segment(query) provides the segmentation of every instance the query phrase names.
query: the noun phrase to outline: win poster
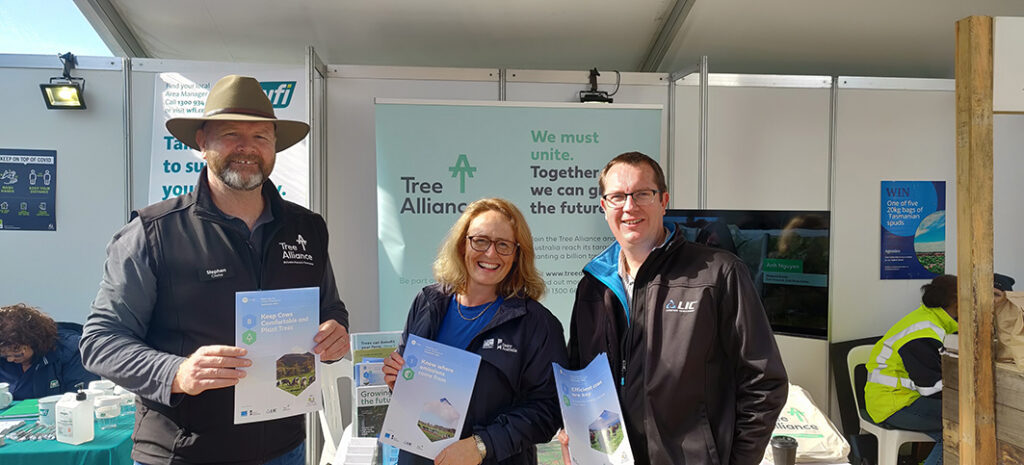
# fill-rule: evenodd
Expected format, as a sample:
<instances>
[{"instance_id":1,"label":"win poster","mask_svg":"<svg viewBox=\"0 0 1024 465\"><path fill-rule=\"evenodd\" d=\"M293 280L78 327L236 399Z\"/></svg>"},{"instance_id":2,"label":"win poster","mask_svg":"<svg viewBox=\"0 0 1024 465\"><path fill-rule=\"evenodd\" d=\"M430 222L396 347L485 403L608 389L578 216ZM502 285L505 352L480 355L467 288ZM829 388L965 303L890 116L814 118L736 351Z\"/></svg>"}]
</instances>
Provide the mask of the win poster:
<instances>
[{"instance_id":1,"label":"win poster","mask_svg":"<svg viewBox=\"0 0 1024 465\"><path fill-rule=\"evenodd\" d=\"M880 279L929 279L945 273L945 212L946 206L945 181L881 181L881 206Z\"/></svg>"},{"instance_id":2,"label":"win poster","mask_svg":"<svg viewBox=\"0 0 1024 465\"><path fill-rule=\"evenodd\" d=\"M533 237L536 264L548 287L543 302L566 326L583 266L614 241L599 204L598 177L606 162L623 152L640 151L658 160L661 152L662 109L660 105L596 105L507 102L438 102L377 100L375 109L376 125L380 329L401 330L411 302L423 286L433 283L432 264L442 241L467 204L484 197L501 197L514 203L524 215Z\"/></svg>"}]
</instances>

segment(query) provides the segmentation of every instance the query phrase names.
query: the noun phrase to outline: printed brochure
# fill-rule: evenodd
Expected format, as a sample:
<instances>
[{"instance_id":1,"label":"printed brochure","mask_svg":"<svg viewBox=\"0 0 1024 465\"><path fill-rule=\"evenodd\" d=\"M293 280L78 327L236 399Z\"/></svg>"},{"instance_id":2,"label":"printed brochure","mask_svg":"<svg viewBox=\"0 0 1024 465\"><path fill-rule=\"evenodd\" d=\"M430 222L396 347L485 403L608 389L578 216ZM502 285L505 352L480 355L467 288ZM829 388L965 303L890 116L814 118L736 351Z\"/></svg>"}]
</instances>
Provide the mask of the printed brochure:
<instances>
[{"instance_id":1,"label":"printed brochure","mask_svg":"<svg viewBox=\"0 0 1024 465\"><path fill-rule=\"evenodd\" d=\"M478 355L410 334L404 353L405 364L399 374L383 426L380 441L426 458L432 459L446 447L459 440L481 359Z\"/></svg>"},{"instance_id":2,"label":"printed brochure","mask_svg":"<svg viewBox=\"0 0 1024 465\"><path fill-rule=\"evenodd\" d=\"M243 424L278 419L320 410L323 406L317 357L313 352L314 341L319 325L319 287L243 292L236 292L236 330L235 345L248 351L247 357L254 365L244 369L248 375L235 386L234 407L234 424Z\"/></svg>"},{"instance_id":3,"label":"printed brochure","mask_svg":"<svg viewBox=\"0 0 1024 465\"><path fill-rule=\"evenodd\" d=\"M388 408L391 395L391 390L385 385L378 386L361 386L356 388L356 421L355 436L377 438L380 433Z\"/></svg>"},{"instance_id":4,"label":"printed brochure","mask_svg":"<svg viewBox=\"0 0 1024 465\"><path fill-rule=\"evenodd\" d=\"M392 352L397 349L401 341L402 331L391 331L387 332L378 332L356 333L351 334L351 349L354 364L362 362L364 358L374 358L383 360Z\"/></svg>"},{"instance_id":5,"label":"printed brochure","mask_svg":"<svg viewBox=\"0 0 1024 465\"><path fill-rule=\"evenodd\" d=\"M626 465L634 462L606 353L601 353L586 368L576 371L567 370L556 363L552 363L565 431L569 437L569 452L573 464L604 465Z\"/></svg>"}]
</instances>

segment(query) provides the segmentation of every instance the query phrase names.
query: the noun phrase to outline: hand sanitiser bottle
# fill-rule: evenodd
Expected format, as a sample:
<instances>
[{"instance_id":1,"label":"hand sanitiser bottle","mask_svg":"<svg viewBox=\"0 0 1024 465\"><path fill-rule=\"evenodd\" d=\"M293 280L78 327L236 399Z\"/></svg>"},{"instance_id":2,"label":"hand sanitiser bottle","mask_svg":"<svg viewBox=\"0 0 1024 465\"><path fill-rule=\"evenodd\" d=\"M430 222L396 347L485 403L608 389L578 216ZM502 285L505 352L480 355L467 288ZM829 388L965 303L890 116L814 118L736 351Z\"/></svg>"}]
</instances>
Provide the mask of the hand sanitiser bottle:
<instances>
[{"instance_id":1,"label":"hand sanitiser bottle","mask_svg":"<svg viewBox=\"0 0 1024 465\"><path fill-rule=\"evenodd\" d=\"M58 441L74 445L81 444L93 440L94 436L94 422L93 403L87 399L86 393L80 391L72 397L67 395L56 404L56 436Z\"/></svg>"},{"instance_id":2,"label":"hand sanitiser bottle","mask_svg":"<svg viewBox=\"0 0 1024 465\"><path fill-rule=\"evenodd\" d=\"M117 427L120 414L121 397L112 395L100 395L94 401L94 405L96 422L95 425L101 430L113 429Z\"/></svg>"}]
</instances>

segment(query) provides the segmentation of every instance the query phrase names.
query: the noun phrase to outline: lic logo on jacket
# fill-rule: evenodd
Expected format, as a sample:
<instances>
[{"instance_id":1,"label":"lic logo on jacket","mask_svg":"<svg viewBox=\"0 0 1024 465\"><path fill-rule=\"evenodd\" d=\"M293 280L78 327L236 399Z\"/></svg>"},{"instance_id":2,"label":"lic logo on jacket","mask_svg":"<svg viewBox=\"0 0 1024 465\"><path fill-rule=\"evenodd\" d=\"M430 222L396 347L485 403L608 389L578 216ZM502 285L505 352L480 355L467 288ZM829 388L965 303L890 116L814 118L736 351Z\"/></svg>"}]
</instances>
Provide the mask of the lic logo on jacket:
<instances>
[{"instance_id":1,"label":"lic logo on jacket","mask_svg":"<svg viewBox=\"0 0 1024 465\"><path fill-rule=\"evenodd\" d=\"M682 301L684 300L676 301L670 298L664 308L666 312L679 313L691 313L697 310L697 300L689 301Z\"/></svg>"}]
</instances>

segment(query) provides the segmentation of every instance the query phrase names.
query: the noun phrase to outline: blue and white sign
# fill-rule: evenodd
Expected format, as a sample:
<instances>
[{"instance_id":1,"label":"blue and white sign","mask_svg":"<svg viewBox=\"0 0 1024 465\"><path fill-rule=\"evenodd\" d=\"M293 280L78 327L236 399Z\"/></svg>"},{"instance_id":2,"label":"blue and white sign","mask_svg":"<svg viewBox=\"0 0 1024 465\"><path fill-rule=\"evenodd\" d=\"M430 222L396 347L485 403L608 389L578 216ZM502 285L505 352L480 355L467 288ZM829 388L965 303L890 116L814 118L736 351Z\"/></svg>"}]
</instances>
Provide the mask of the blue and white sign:
<instances>
[{"instance_id":1,"label":"blue and white sign","mask_svg":"<svg viewBox=\"0 0 1024 465\"><path fill-rule=\"evenodd\" d=\"M41 150L0 148L0 230L56 231L56 150Z\"/></svg>"},{"instance_id":2,"label":"blue and white sign","mask_svg":"<svg viewBox=\"0 0 1024 465\"><path fill-rule=\"evenodd\" d=\"M231 66L230 72L205 72L157 73L154 78L154 106L152 152L148 201L154 203L191 192L196 185L199 173L206 164L202 154L179 141L166 130L165 122L172 117L199 117L203 115L207 95L212 86L224 75L233 73L256 77L270 100L277 118L282 119L304 121L308 119L306 82L300 69L285 69L269 71L260 67ZM277 154L272 179L284 199L303 206L309 206L309 157L308 138Z\"/></svg>"}]
</instances>

